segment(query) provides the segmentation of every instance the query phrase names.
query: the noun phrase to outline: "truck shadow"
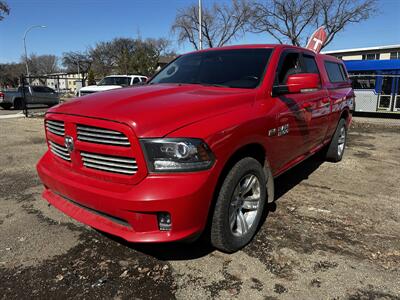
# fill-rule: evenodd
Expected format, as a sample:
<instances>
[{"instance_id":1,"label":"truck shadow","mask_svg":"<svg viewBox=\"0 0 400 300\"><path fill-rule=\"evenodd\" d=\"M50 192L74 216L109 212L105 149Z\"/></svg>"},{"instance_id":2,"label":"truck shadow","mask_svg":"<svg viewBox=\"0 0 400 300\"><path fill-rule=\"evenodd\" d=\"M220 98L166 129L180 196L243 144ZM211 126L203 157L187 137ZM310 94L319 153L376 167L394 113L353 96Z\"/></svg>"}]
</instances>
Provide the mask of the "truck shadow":
<instances>
[{"instance_id":1,"label":"truck shadow","mask_svg":"<svg viewBox=\"0 0 400 300\"><path fill-rule=\"evenodd\" d=\"M210 244L205 235L202 236L197 240L193 242L157 243L147 244L138 244L130 243L117 237L104 233L102 234L115 241L131 249L156 258L163 261L173 260L174 261L198 259L216 251ZM261 222L260 228L266 222L269 214L275 212L278 207L279 199L294 187L307 178L324 162L320 154L316 154L275 179L275 203L269 204Z\"/></svg>"}]
</instances>

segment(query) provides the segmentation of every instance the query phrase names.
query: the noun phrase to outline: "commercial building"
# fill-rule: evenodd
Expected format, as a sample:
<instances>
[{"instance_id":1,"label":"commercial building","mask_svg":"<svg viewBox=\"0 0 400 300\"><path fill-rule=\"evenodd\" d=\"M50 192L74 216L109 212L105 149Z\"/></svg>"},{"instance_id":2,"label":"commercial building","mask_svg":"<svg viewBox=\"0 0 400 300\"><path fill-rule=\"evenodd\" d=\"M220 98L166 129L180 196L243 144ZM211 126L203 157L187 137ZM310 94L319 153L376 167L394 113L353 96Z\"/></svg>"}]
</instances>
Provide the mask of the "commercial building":
<instances>
[{"instance_id":1,"label":"commercial building","mask_svg":"<svg viewBox=\"0 0 400 300\"><path fill-rule=\"evenodd\" d=\"M325 51L322 53L331 55L336 57L345 61L350 60L381 60L396 59L400 59L400 44L393 45L389 45L372 47L358 48L338 50L329 51Z\"/></svg>"}]
</instances>

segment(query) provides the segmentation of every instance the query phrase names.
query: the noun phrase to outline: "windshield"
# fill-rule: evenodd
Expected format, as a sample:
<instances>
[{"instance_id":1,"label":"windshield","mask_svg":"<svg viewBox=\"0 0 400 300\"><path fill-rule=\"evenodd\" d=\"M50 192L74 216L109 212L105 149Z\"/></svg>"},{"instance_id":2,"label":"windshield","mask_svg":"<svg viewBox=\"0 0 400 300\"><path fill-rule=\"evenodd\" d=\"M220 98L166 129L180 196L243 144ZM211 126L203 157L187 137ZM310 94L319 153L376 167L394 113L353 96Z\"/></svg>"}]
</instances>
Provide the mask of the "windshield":
<instances>
[{"instance_id":1,"label":"windshield","mask_svg":"<svg viewBox=\"0 0 400 300\"><path fill-rule=\"evenodd\" d=\"M164 83L176 83L197 84L219 86L237 88L253 88L257 87L261 80L269 58L273 49L240 49L236 50L218 50L214 51L198 52L182 56L170 64L153 78L149 84Z\"/></svg>"},{"instance_id":2,"label":"windshield","mask_svg":"<svg viewBox=\"0 0 400 300\"><path fill-rule=\"evenodd\" d=\"M116 77L112 76L114 77L106 77L101 80L98 84L98 86L109 85L116 85L125 86L130 85L130 82L131 78L129 77Z\"/></svg>"}]
</instances>

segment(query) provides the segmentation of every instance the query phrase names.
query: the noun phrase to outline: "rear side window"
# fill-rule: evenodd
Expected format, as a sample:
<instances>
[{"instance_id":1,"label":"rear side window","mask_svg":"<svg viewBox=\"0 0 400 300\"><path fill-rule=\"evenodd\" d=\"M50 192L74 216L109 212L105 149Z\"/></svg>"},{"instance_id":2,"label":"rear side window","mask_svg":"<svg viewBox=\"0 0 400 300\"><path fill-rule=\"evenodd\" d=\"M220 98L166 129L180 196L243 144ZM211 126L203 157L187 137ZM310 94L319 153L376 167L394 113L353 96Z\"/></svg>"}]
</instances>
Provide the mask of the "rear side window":
<instances>
[{"instance_id":1,"label":"rear side window","mask_svg":"<svg viewBox=\"0 0 400 300\"><path fill-rule=\"evenodd\" d=\"M330 82L334 83L338 82L342 82L346 81L346 77L344 69L342 65L338 63L327 61L325 61L325 66Z\"/></svg>"},{"instance_id":2,"label":"rear side window","mask_svg":"<svg viewBox=\"0 0 400 300\"><path fill-rule=\"evenodd\" d=\"M319 71L314 57L310 55L303 55L303 57L305 68L307 73L314 73L319 74Z\"/></svg>"},{"instance_id":3,"label":"rear side window","mask_svg":"<svg viewBox=\"0 0 400 300\"><path fill-rule=\"evenodd\" d=\"M140 81L138 77L134 77L136 78L133 78L132 83L133 84L139 83Z\"/></svg>"}]
</instances>

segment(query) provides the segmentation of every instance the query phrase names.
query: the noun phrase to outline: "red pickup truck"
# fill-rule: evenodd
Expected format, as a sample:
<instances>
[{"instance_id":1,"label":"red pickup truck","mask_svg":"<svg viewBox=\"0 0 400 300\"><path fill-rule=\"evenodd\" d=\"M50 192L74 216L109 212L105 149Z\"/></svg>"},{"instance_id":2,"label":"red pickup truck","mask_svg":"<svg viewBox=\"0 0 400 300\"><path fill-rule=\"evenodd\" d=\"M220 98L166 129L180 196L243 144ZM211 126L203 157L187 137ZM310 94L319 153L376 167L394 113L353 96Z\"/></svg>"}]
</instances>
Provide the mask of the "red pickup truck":
<instances>
[{"instance_id":1,"label":"red pickup truck","mask_svg":"<svg viewBox=\"0 0 400 300\"><path fill-rule=\"evenodd\" d=\"M39 175L45 187L43 197L54 206L73 218L104 232L119 236L130 242L167 242L194 238L207 231L213 246L225 252L233 252L247 244L255 235L268 202L274 202L274 178L320 150L324 151L327 159L336 162L342 159L354 101L354 94L343 63L333 57L319 54L303 48L281 45L247 45L209 49L180 56L157 74L144 86L97 93L64 103L49 110L45 118L45 124L48 149L37 165Z\"/></svg>"}]
</instances>

